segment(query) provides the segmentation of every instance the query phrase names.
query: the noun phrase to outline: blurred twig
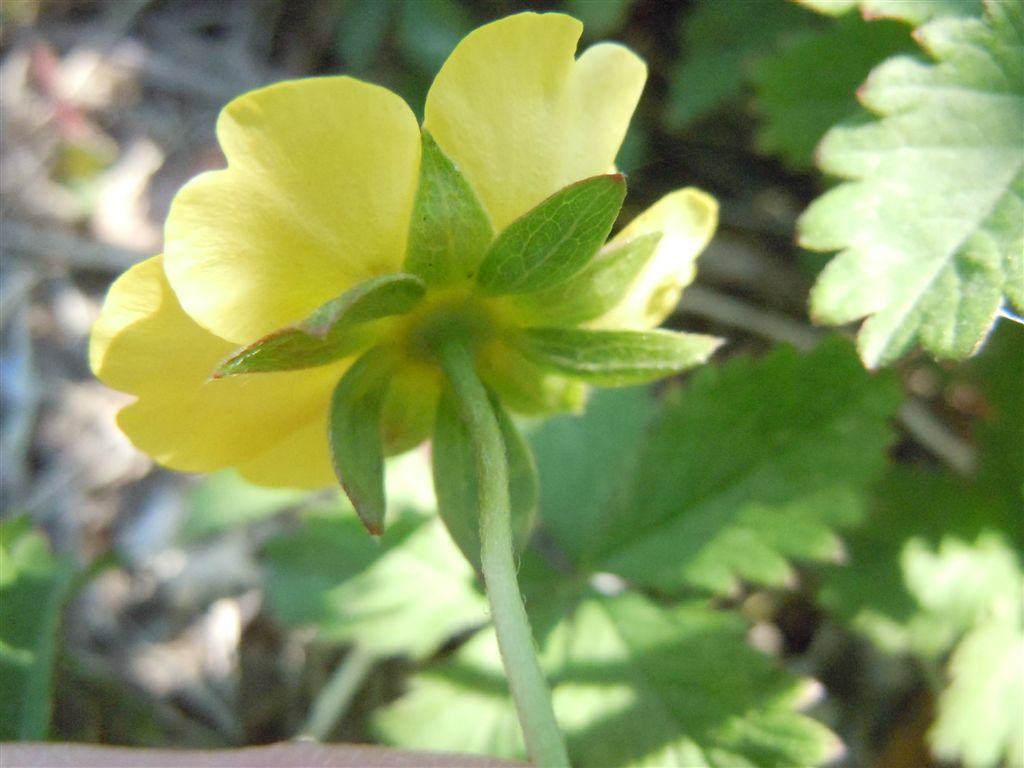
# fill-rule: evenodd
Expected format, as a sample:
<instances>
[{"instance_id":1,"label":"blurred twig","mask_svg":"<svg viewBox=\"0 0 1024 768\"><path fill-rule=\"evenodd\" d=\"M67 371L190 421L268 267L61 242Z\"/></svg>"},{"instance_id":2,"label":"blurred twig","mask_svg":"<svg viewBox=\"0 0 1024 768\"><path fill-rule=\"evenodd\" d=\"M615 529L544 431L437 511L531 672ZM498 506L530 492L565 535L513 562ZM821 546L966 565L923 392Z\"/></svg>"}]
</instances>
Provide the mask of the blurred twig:
<instances>
[{"instance_id":1,"label":"blurred twig","mask_svg":"<svg viewBox=\"0 0 1024 768\"><path fill-rule=\"evenodd\" d=\"M7 256L19 257L41 263L50 268L92 270L114 275L122 272L150 255L132 250L102 243L64 231L8 218L0 222L0 252Z\"/></svg>"}]
</instances>

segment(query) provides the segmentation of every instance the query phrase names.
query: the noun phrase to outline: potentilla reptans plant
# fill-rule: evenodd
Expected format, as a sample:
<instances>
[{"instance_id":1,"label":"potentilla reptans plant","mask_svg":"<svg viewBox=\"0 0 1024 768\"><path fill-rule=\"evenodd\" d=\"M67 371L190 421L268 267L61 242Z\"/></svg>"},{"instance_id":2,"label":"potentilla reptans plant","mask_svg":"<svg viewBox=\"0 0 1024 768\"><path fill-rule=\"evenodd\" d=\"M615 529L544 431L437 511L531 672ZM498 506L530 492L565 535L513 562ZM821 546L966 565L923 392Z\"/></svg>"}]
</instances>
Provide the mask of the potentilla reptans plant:
<instances>
[{"instance_id":1,"label":"potentilla reptans plant","mask_svg":"<svg viewBox=\"0 0 1024 768\"><path fill-rule=\"evenodd\" d=\"M461 550L483 575L502 654L531 757L538 766L568 765L516 581L514 546L527 535L537 498L532 459L510 416L583 408L588 385L611 386L649 382L704 362L720 342L710 337L655 329L673 308L716 224L716 203L701 191L686 188L666 196L607 241L626 193L626 179L614 169L615 158L647 76L644 62L620 44L600 43L574 58L582 25L566 15L525 13L488 24L465 37L442 68L428 94L422 127L402 99L382 88L343 76L281 82L240 96L222 111L216 131L229 165L191 180L176 196L167 221L164 252L131 268L112 287L92 335L91 366L104 383L138 398L119 413L119 424L139 448L170 468L203 472L231 466L257 484L314 488L340 482L370 533L381 533L385 518L384 458L432 438L435 483L440 513Z\"/></svg>"}]
</instances>

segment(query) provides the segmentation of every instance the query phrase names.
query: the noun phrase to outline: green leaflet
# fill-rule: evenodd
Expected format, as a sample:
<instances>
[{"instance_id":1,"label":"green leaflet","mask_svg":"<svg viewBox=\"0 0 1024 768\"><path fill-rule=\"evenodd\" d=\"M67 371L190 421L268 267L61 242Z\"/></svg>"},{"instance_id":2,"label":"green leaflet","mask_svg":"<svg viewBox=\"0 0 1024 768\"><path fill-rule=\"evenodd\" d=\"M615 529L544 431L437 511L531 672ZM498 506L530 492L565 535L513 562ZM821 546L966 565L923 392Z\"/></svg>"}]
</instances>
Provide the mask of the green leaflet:
<instances>
[{"instance_id":1,"label":"green leaflet","mask_svg":"<svg viewBox=\"0 0 1024 768\"><path fill-rule=\"evenodd\" d=\"M758 108L764 118L758 134L758 145L766 152L777 154L791 167L801 169L811 167L815 148L828 129L843 120L863 112L856 99L856 91L876 64L894 54L912 51L914 47L908 26L894 21L866 21L858 14L849 14L831 24L827 30L807 33L772 56L759 59L751 69L751 79L755 88ZM828 77L807 76L817 69L822 61L828 61Z\"/></svg>"},{"instance_id":2,"label":"green leaflet","mask_svg":"<svg viewBox=\"0 0 1024 768\"><path fill-rule=\"evenodd\" d=\"M616 219L626 193L625 179L620 173L585 179L565 187L510 224L497 238L483 258L478 276L479 287L486 293L492 295L524 293L550 288L571 277L582 269L603 245Z\"/></svg>"},{"instance_id":3,"label":"green leaflet","mask_svg":"<svg viewBox=\"0 0 1024 768\"><path fill-rule=\"evenodd\" d=\"M889 377L875 378L865 373L847 345L829 342L805 357L782 347L762 360L736 359L719 369L702 368L667 403L641 452L627 489L606 512L604 549L598 558L599 568L667 591L693 585L723 594L735 590L740 579L779 587L792 581L791 559L833 560L842 552L835 529L856 522L863 513L866 490L880 476L885 464L885 448L893 437L888 423L899 404L899 386Z\"/></svg>"},{"instance_id":4,"label":"green leaflet","mask_svg":"<svg viewBox=\"0 0 1024 768\"><path fill-rule=\"evenodd\" d=\"M480 572L480 541L479 526L480 514L475 450L454 398L447 389L439 405L433 441L433 473L439 513L453 539L467 559ZM518 430L498 401L492 397L491 401L503 434L509 466L509 473L512 532L517 551L521 552L531 532L536 511L538 494L537 471L530 451Z\"/></svg>"},{"instance_id":5,"label":"green leaflet","mask_svg":"<svg viewBox=\"0 0 1024 768\"><path fill-rule=\"evenodd\" d=\"M548 289L514 297L514 304L520 308L533 325L560 327L576 326L596 318L614 308L626 293L634 280L654 253L662 236L659 231L634 238L626 242L603 249L586 267L568 280Z\"/></svg>"},{"instance_id":6,"label":"green leaflet","mask_svg":"<svg viewBox=\"0 0 1024 768\"><path fill-rule=\"evenodd\" d=\"M900 391L891 377L872 377L863 370L849 345L828 343L806 357L784 347L761 360L737 359L717 370L707 367L696 373L653 415L643 399L630 393L596 392L584 417L560 416L549 421L533 437L541 474L541 524L563 555L584 571L613 573L635 583L672 591L696 587L719 593L730 593L741 580L782 587L794 578L790 560L834 560L842 551L836 530L861 518L867 491L885 469L885 448L892 436L888 423L898 405ZM593 444L620 436L613 455Z\"/></svg>"},{"instance_id":7,"label":"green leaflet","mask_svg":"<svg viewBox=\"0 0 1024 768\"><path fill-rule=\"evenodd\" d=\"M404 270L419 275L428 285L447 284L471 279L493 238L493 231L487 215L469 184L425 129L422 135L422 156L419 182L412 215Z\"/></svg>"},{"instance_id":8,"label":"green leaflet","mask_svg":"<svg viewBox=\"0 0 1024 768\"><path fill-rule=\"evenodd\" d=\"M418 2L395 2L399 14L397 35L402 57L426 76L437 72L461 39L474 29L474 20L468 9L455 0L418 0ZM422 97L417 101L408 101L416 110L418 115L422 117ZM429 86L429 80L423 87ZM417 95L425 96L425 92Z\"/></svg>"},{"instance_id":9,"label":"green leaflet","mask_svg":"<svg viewBox=\"0 0 1024 768\"><path fill-rule=\"evenodd\" d=\"M374 535L382 534L386 509L384 478L384 446L381 421L390 370L383 357L372 352L360 358L344 375L333 393L329 418L329 439L331 456L336 475L368 531Z\"/></svg>"},{"instance_id":10,"label":"green leaflet","mask_svg":"<svg viewBox=\"0 0 1024 768\"><path fill-rule=\"evenodd\" d=\"M1024 755L1024 695L1018 681L1024 672L1024 562L1010 540L1019 532L1020 501L1004 508L990 488L979 487L947 473L895 471L880 486L876 513L869 525L849 537L849 564L824 572L820 600L832 615L868 637L886 653L912 653L938 666L949 655L948 670L939 678L940 690L937 717L929 735L933 751L940 758L976 766L1018 765Z\"/></svg>"},{"instance_id":11,"label":"green leaflet","mask_svg":"<svg viewBox=\"0 0 1024 768\"><path fill-rule=\"evenodd\" d=\"M842 552L836 529L861 518L867 490L885 469L884 449L893 436L887 423L898 407L899 389L890 377L872 377L863 370L849 346L830 342L805 357L783 347L762 360L736 359L718 370L706 368L697 373L655 413L639 393L596 392L584 417L562 416L549 420L532 438L539 461L541 481L541 525L577 567L616 574L633 582L671 590L694 586L726 594L742 580L782 587L794 577L790 560L832 560ZM600 447L614 439L614 449Z\"/></svg>"},{"instance_id":12,"label":"green leaflet","mask_svg":"<svg viewBox=\"0 0 1024 768\"><path fill-rule=\"evenodd\" d=\"M563 615L546 635L541 651L550 678L554 680L553 701L557 717L565 731L573 764L588 766L659 766L685 768L731 765L791 766L820 764L837 749L836 739L823 726L793 711L804 685L745 643L743 621L700 604L664 608L637 594L605 597L585 589L572 611ZM374 727L388 742L407 748L461 751L521 759L524 755L492 632L478 634L452 657L425 669L414 681L409 693L379 713Z\"/></svg>"},{"instance_id":13,"label":"green leaflet","mask_svg":"<svg viewBox=\"0 0 1024 768\"><path fill-rule=\"evenodd\" d=\"M242 349L222 364L214 374L214 378L249 373L291 370L319 366L338 360L359 350L372 340L371 332L363 324L386 317L407 312L419 302L426 290L425 283L414 275L395 273L366 280L321 306L297 327L278 330Z\"/></svg>"},{"instance_id":14,"label":"green leaflet","mask_svg":"<svg viewBox=\"0 0 1024 768\"><path fill-rule=\"evenodd\" d=\"M727 592L739 576L759 583L784 584L790 576L789 558L827 559L839 553L835 527L859 517L863 491L881 472L897 390L891 379L868 376L847 345L830 344L806 357L784 349L761 361L735 361L720 373L707 369L651 420L651 407L640 392L597 392L585 416L553 419L535 437L543 475L541 514L545 557L558 567L546 566L534 550L523 552L520 578L547 672L554 683L554 704L576 764L618 766L816 765L836 749L834 736L795 711L802 685L745 644L743 621L701 603L661 606L630 590L630 583L678 590L701 586ZM374 726L385 739L400 746L475 752L521 758L522 746L491 633L485 632L414 677L408 694L379 713ZM648 543L664 539L663 551L648 551L633 559L636 534ZM621 438L606 449L606 436Z\"/></svg>"},{"instance_id":15,"label":"green leaflet","mask_svg":"<svg viewBox=\"0 0 1024 768\"><path fill-rule=\"evenodd\" d=\"M997 548L1008 568L1003 592L989 606L989 614L969 631L957 647L950 661L951 683L940 696L937 719L929 735L933 750L939 758L949 761L960 760L966 766L1024 765L1024 687L1019 683L1024 676L1024 607L1021 603L1021 595L1024 591L1024 576L1019 557L1001 542L978 540L974 548ZM951 564L957 572L966 564L961 561Z\"/></svg>"},{"instance_id":16,"label":"green leaflet","mask_svg":"<svg viewBox=\"0 0 1024 768\"><path fill-rule=\"evenodd\" d=\"M617 386L650 382L705 362L722 342L714 337L665 331L615 331L548 328L537 328L524 331L519 342L525 354L541 365L594 384Z\"/></svg>"},{"instance_id":17,"label":"green leaflet","mask_svg":"<svg viewBox=\"0 0 1024 768\"><path fill-rule=\"evenodd\" d=\"M591 39L601 39L611 34L621 26L628 16L630 7L634 0L603 0L599 2L593 2L589 0L566 0L566 12L583 22L587 35Z\"/></svg>"},{"instance_id":18,"label":"green leaflet","mask_svg":"<svg viewBox=\"0 0 1024 768\"><path fill-rule=\"evenodd\" d=\"M780 41L793 34L819 27L821 20L790 2L764 2L757 5L756 22L752 23L750 0L701 0L684 16L680 47L681 55L670 73L670 88L665 113L666 124L674 130L684 130L700 118L742 94L747 66L764 55L770 54Z\"/></svg>"},{"instance_id":19,"label":"green leaflet","mask_svg":"<svg viewBox=\"0 0 1024 768\"><path fill-rule=\"evenodd\" d=\"M892 58L874 70L862 95L863 103L880 117L866 124L835 127L818 150L824 171L849 180L821 197L800 217L800 243L811 250L841 251L824 270L812 292L811 309L818 321L840 324L867 317L857 340L862 359L870 368L891 363L918 342L936 358L962 359L972 354L983 341L1004 301L1024 311L1024 104L1024 12L1020 3L992 2L984 19L943 17L916 30L915 37L936 60L929 65L906 57Z\"/></svg>"},{"instance_id":20,"label":"green leaflet","mask_svg":"<svg viewBox=\"0 0 1024 768\"><path fill-rule=\"evenodd\" d=\"M868 18L892 18L915 24L921 24L931 19L943 16L957 16L980 15L983 8L983 0L798 0L794 1L817 12L833 16L843 15L859 5L863 14Z\"/></svg>"},{"instance_id":21,"label":"green leaflet","mask_svg":"<svg viewBox=\"0 0 1024 768\"><path fill-rule=\"evenodd\" d=\"M188 512L182 527L182 536L187 539L196 539L217 534L234 527L238 527L261 520L284 511L300 507L310 499L311 492L291 489L261 487L251 484L242 478L236 470L229 469L206 475L189 495Z\"/></svg>"},{"instance_id":22,"label":"green leaflet","mask_svg":"<svg viewBox=\"0 0 1024 768\"><path fill-rule=\"evenodd\" d=\"M437 517L403 512L377 541L367 536L361 522L349 511L335 507L316 510L304 516L302 528L273 539L265 548L268 599L272 612L288 626L315 626L319 643L353 644L380 656L404 655L418 660L433 654L451 637L481 624L487 618L486 600L476 587L476 576L458 552Z\"/></svg>"},{"instance_id":23,"label":"green leaflet","mask_svg":"<svg viewBox=\"0 0 1024 768\"><path fill-rule=\"evenodd\" d=\"M543 526L555 539L564 553L581 569L593 568L593 554L605 544L608 509L622 492L627 478L635 471L637 458L650 424L657 412L655 401L645 387L595 391L587 404L586 413L579 415L566 415L548 419L529 435L538 469Z\"/></svg>"},{"instance_id":24,"label":"green leaflet","mask_svg":"<svg viewBox=\"0 0 1024 768\"><path fill-rule=\"evenodd\" d=\"M28 518L14 518L0 523L0 666L0 739L7 741L43 741L48 735L53 666L57 642L61 608L71 585L72 570L69 564L52 556L44 536L33 530Z\"/></svg>"},{"instance_id":25,"label":"green leaflet","mask_svg":"<svg viewBox=\"0 0 1024 768\"><path fill-rule=\"evenodd\" d=\"M912 653L938 667L948 657L945 674L939 676L938 716L929 735L933 751L943 760L958 760L973 766L1018 765L1024 757L1024 690L1016 683L1024 672L1024 587L1021 469L1024 463L1024 411L1020 410L1024 339L1015 326L999 329L980 356L958 370L967 371L987 397L986 416L976 429L980 467L971 480L947 472L893 469L877 487L874 515L863 528L848 535L848 563L823 572L819 599L832 616L867 636L886 653Z\"/></svg>"}]
</instances>

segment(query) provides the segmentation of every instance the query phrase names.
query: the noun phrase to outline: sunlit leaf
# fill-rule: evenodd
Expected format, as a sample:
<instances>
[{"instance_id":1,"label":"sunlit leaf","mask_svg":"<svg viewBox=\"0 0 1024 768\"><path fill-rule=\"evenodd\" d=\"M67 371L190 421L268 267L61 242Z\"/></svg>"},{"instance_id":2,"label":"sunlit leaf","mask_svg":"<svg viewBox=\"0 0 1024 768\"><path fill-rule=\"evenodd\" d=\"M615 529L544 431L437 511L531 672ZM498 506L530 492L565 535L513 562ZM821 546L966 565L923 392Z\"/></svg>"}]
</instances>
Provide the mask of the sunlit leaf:
<instances>
[{"instance_id":1,"label":"sunlit leaf","mask_svg":"<svg viewBox=\"0 0 1024 768\"><path fill-rule=\"evenodd\" d=\"M934 752L944 760L960 760L971 766L1019 765L1024 741L1024 697L1017 681L1024 672L1024 561L1020 558L1024 539L1020 516L1024 503L1020 471L1024 457L1024 411L1020 410L1024 356L1017 328L1006 328L970 367L988 396L987 420L977 431L980 466L974 479L935 470L894 470L879 487L873 515L862 529L848 535L848 564L824 572L819 599L833 617L870 638L883 652L911 653L937 666L950 657L948 671L936 679L942 689L930 738Z\"/></svg>"},{"instance_id":2,"label":"sunlit leaf","mask_svg":"<svg viewBox=\"0 0 1024 768\"><path fill-rule=\"evenodd\" d=\"M1004 583L1006 591L999 602L991 605L990 614L966 635L953 654L950 664L951 682L940 697L937 720L929 735L935 754L946 761L961 760L966 766L1024 765L1024 687L1020 682L1024 677L1024 609L1021 598L1024 587L1024 575L1018 558L1016 570L1010 573L1010 580Z\"/></svg>"},{"instance_id":3,"label":"sunlit leaf","mask_svg":"<svg viewBox=\"0 0 1024 768\"><path fill-rule=\"evenodd\" d=\"M698 604L665 609L636 594L606 597L591 592L549 632L541 652L554 685L554 711L568 739L571 760L577 765L683 767L733 765L784 766L818 764L835 751L838 742L824 727L793 711L805 686L746 644L741 620ZM375 721L377 731L389 742L403 747L463 751L522 759L523 749L492 633L480 633L452 658L428 668L415 678L410 692L382 712Z\"/></svg>"},{"instance_id":4,"label":"sunlit leaf","mask_svg":"<svg viewBox=\"0 0 1024 768\"><path fill-rule=\"evenodd\" d=\"M859 5L862 12L868 18L882 17L896 19L915 24L923 23L933 18L944 16L959 16L980 15L983 8L983 0L794 0L795 2L821 13L834 16L846 14Z\"/></svg>"},{"instance_id":5,"label":"sunlit leaf","mask_svg":"<svg viewBox=\"0 0 1024 768\"><path fill-rule=\"evenodd\" d=\"M916 30L915 37L935 61L929 64L907 57L892 58L874 71L861 95L866 106L880 116L875 121L833 128L819 150L823 170L849 180L816 200L800 219L800 243L813 250L841 250L821 275L812 293L812 312L819 321L840 324L868 317L857 338L862 358L869 367L889 364L918 342L935 357L961 359L971 355L987 335L1004 301L1024 310L1024 104L1024 11L1019 3L992 3L985 18L940 18Z\"/></svg>"},{"instance_id":6,"label":"sunlit leaf","mask_svg":"<svg viewBox=\"0 0 1024 768\"><path fill-rule=\"evenodd\" d=\"M793 579L791 559L832 560L843 552L835 530L861 518L866 492L884 468L886 446L893 436L887 423L897 407L900 392L892 379L869 377L846 345L829 343L806 357L784 348L762 360L736 359L719 369L702 368L666 403L638 456L634 475L624 481L626 486L591 524L603 533L594 557L598 570L613 572L635 582L670 589L696 585L719 593L734 590L739 579L782 587Z\"/></svg>"},{"instance_id":7,"label":"sunlit leaf","mask_svg":"<svg viewBox=\"0 0 1024 768\"><path fill-rule=\"evenodd\" d=\"M334 508L308 514L300 531L275 538L264 551L268 569L268 593L273 613L290 626L315 626L320 642L355 643L370 652L383 656L399 654L419 658L435 652L449 637L486 621L486 601L476 588L474 572L450 540L439 520L409 513L399 517L378 542L367 536L361 523L353 514Z\"/></svg>"}]
</instances>

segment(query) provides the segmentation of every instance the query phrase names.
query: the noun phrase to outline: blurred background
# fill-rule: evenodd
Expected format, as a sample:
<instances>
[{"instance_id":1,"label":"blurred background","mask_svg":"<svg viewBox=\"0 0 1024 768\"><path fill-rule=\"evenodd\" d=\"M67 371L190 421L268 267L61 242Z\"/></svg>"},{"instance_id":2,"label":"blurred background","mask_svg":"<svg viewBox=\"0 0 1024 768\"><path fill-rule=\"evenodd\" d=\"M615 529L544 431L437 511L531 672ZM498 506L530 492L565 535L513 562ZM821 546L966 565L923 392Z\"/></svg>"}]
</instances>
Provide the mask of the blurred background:
<instances>
[{"instance_id":1,"label":"blurred background","mask_svg":"<svg viewBox=\"0 0 1024 768\"><path fill-rule=\"evenodd\" d=\"M285 625L268 608L260 553L267 541L294 527L309 496L250 488L229 472L203 478L165 472L134 450L113 422L127 398L94 381L87 364L87 339L108 285L123 269L161 250L162 224L175 191L196 173L224 165L213 134L219 108L242 92L287 77L348 73L396 90L420 113L432 77L461 36L482 23L523 9L568 11L586 23L584 45L606 38L625 42L648 62L651 77L619 161L631 187L622 222L671 189L695 184L721 201L721 226L672 324L730 338L728 355L765 349L779 340L806 347L820 336L806 319L806 294L825 258L794 247L795 218L825 186L812 167L812 149L828 125L858 110L853 90L881 56L912 46L908 27L894 23L870 38L822 88L819 111L795 115L786 102L786 61L815 53L804 43L832 22L782 0L583 0L551 2L442 0L2 0L0 36L0 305L2 412L0 483L4 516L26 515L44 532L68 596L56 657L52 738L120 744L216 747L286 740L299 732L343 651L336 645L315 643L312 629ZM927 765L923 739L932 702L914 667L896 663L823 621L813 603L798 591L780 601L770 595L747 606L764 626L762 644L825 680L847 723L848 765ZM898 457L965 467L972 461L966 426L982 406L970 386L947 387L941 368L914 356L899 371L916 407L906 411ZM365 713L400 690L404 662L394 660L371 677L348 715L322 734L336 740L366 741ZM412 454L395 481L415 504L432 505L421 456ZM855 714L868 701L873 715Z\"/></svg>"}]
</instances>

